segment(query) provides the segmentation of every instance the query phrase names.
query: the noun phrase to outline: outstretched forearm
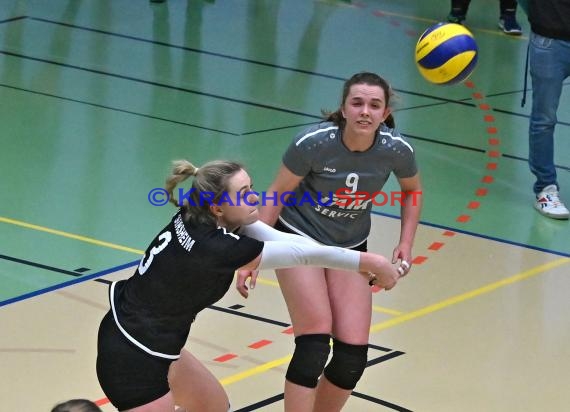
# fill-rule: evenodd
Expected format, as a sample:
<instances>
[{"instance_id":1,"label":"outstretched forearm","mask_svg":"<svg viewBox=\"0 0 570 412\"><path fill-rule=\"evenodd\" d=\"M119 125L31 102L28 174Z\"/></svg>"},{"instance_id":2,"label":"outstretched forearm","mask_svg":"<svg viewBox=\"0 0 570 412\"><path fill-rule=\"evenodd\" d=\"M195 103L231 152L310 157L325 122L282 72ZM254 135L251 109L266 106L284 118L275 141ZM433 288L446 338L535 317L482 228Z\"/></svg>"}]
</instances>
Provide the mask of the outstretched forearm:
<instances>
[{"instance_id":1,"label":"outstretched forearm","mask_svg":"<svg viewBox=\"0 0 570 412\"><path fill-rule=\"evenodd\" d=\"M355 271L360 271L360 252L337 247L319 245L315 243L300 243L289 240L274 240L270 241L265 241L258 270L288 268L298 266L312 266Z\"/></svg>"},{"instance_id":2,"label":"outstretched forearm","mask_svg":"<svg viewBox=\"0 0 570 412\"><path fill-rule=\"evenodd\" d=\"M394 287L401 273L385 257L371 253L357 251L336 247L313 244L301 244L289 241L265 241L258 269L271 269L288 268L298 266L312 266L360 272L368 280L372 279L375 284L388 290Z\"/></svg>"},{"instance_id":3,"label":"outstretched forearm","mask_svg":"<svg viewBox=\"0 0 570 412\"><path fill-rule=\"evenodd\" d=\"M354 271L363 273L367 277L368 272L376 276L376 284L389 289L394 285L399 276L398 271L391 264L389 260L380 255L331 246L324 246L304 237L279 231L260 221L241 227L240 233L264 242L264 246L259 264L258 269L278 269L299 266L313 266Z\"/></svg>"}]
</instances>

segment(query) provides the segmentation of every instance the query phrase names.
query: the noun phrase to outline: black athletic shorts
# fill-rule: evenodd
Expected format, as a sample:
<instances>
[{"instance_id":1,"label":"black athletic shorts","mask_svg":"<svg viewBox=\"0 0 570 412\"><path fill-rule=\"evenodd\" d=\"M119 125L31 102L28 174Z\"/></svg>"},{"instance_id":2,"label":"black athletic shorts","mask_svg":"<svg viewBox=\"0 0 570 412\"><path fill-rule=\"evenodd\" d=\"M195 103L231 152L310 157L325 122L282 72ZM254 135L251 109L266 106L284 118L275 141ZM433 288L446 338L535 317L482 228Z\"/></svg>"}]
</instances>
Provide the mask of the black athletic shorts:
<instances>
[{"instance_id":1,"label":"black athletic shorts","mask_svg":"<svg viewBox=\"0 0 570 412\"><path fill-rule=\"evenodd\" d=\"M107 312L100 325L98 337L97 373L100 385L108 399L117 409L121 411L144 405L165 395L170 391L167 379L168 370L172 360L159 358L148 354L125 338L116 325L111 312Z\"/></svg>"},{"instance_id":2,"label":"black athletic shorts","mask_svg":"<svg viewBox=\"0 0 570 412\"><path fill-rule=\"evenodd\" d=\"M282 224L280 220L277 220L276 224L274 226L275 229L286 233L298 234L293 231L284 225ZM367 240L364 241L364 242L350 249L353 250L361 252L367 252Z\"/></svg>"}]
</instances>

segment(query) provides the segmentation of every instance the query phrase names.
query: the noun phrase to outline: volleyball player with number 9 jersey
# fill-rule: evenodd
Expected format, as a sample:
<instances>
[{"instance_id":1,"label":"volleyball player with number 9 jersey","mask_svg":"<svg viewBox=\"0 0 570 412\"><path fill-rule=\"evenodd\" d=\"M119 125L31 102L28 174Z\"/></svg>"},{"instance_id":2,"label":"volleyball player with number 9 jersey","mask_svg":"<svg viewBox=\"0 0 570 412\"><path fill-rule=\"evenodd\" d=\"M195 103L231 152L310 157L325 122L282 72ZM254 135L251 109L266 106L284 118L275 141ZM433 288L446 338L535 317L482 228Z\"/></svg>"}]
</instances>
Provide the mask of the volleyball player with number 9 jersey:
<instances>
[{"instance_id":1,"label":"volleyball player with number 9 jersey","mask_svg":"<svg viewBox=\"0 0 570 412\"><path fill-rule=\"evenodd\" d=\"M421 186L413 148L395 129L390 104L392 91L388 83L375 73L364 72L356 74L345 82L339 110L325 114L325 121L306 129L297 135L284 154L283 163L268 191L279 198L288 192L295 201L276 204L267 202L260 210L260 219L279 230L297 234L322 244L366 251L371 225L371 212L374 202L382 204L384 197L376 199L390 175L394 174L400 185L399 196L383 193L389 199L402 198L400 236L392 257L392 263L399 263L399 269L404 276L409 272L412 259L412 247L421 209ZM367 349L372 303L370 286L357 272L312 267L276 270L277 275L292 321L295 338L295 350L286 375L285 388L285 412L332 412L341 410L364 371L367 360ZM329 354L331 336L333 340L331 359L325 367ZM313 203L299 199L316 199Z\"/></svg>"}]
</instances>

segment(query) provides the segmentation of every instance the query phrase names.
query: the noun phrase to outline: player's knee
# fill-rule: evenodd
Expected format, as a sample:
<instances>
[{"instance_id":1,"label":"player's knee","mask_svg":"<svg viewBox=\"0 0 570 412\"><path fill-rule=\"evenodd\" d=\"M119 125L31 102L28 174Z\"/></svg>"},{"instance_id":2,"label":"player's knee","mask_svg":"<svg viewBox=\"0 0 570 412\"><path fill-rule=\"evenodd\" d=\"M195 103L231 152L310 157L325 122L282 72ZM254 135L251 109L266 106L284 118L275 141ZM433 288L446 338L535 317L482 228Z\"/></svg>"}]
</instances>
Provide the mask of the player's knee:
<instances>
[{"instance_id":1,"label":"player's knee","mask_svg":"<svg viewBox=\"0 0 570 412\"><path fill-rule=\"evenodd\" d=\"M311 388L316 387L319 377L322 373L330 351L330 336L326 334L310 334L308 335L301 335L295 338L296 347L288 368L286 375L286 379L295 384Z\"/></svg>"},{"instance_id":2,"label":"player's knee","mask_svg":"<svg viewBox=\"0 0 570 412\"><path fill-rule=\"evenodd\" d=\"M325 369L324 374L327 379L335 385L343 389L350 390L354 389L366 368L368 345L354 345L345 343L334 338L333 343L333 355L331 360Z\"/></svg>"}]
</instances>

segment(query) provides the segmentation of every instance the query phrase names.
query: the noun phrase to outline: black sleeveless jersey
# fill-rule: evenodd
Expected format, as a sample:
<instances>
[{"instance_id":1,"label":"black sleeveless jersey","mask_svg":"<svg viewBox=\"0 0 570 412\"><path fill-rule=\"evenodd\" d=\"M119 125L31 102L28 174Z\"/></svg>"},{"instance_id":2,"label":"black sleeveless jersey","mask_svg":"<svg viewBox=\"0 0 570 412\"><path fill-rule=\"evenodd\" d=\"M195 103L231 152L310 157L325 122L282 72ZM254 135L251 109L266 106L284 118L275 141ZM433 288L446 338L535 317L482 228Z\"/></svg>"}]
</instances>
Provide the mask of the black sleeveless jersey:
<instances>
[{"instance_id":1,"label":"black sleeveless jersey","mask_svg":"<svg viewBox=\"0 0 570 412\"><path fill-rule=\"evenodd\" d=\"M177 359L190 331L190 326L198 312L222 298L232 284L235 271L258 256L263 248L263 242L229 232L224 228L209 226L192 227L183 221L180 210L172 220L155 238L146 251L134 275L128 279L115 282L110 287L111 309L116 323L123 334L134 344L151 355L169 359Z\"/></svg>"}]
</instances>

